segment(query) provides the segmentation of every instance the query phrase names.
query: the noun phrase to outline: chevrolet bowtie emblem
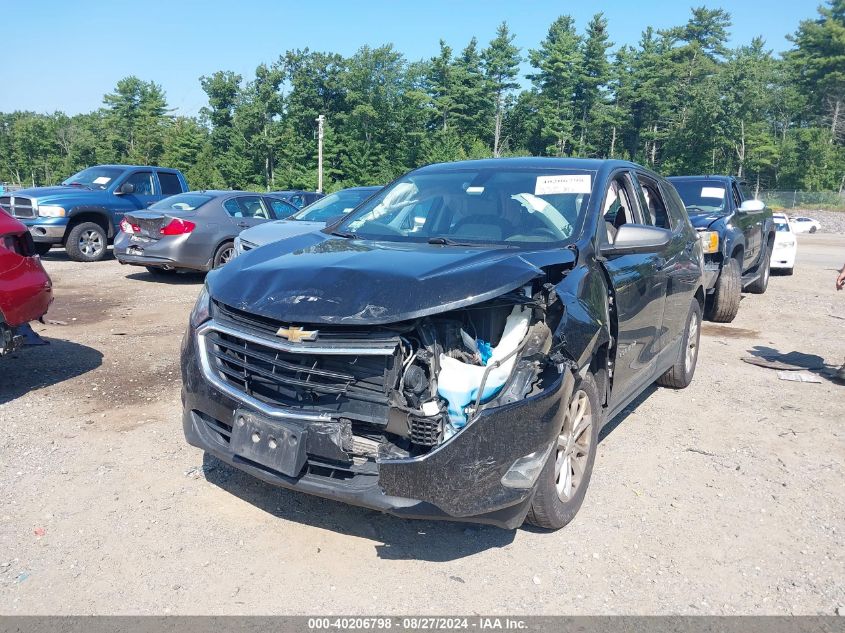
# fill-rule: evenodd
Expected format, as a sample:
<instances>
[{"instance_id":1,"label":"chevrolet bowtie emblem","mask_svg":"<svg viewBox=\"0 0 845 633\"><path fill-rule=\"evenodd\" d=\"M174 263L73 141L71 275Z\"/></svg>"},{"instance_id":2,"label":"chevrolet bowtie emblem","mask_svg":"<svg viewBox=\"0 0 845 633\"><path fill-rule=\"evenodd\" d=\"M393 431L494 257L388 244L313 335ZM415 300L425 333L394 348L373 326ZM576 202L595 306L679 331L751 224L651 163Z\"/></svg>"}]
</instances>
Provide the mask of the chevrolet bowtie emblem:
<instances>
[{"instance_id":1,"label":"chevrolet bowtie emblem","mask_svg":"<svg viewBox=\"0 0 845 633\"><path fill-rule=\"evenodd\" d=\"M295 343L306 341L313 341L317 338L318 330L309 331L297 326L293 326L289 327L281 327L277 330L276 335Z\"/></svg>"}]
</instances>

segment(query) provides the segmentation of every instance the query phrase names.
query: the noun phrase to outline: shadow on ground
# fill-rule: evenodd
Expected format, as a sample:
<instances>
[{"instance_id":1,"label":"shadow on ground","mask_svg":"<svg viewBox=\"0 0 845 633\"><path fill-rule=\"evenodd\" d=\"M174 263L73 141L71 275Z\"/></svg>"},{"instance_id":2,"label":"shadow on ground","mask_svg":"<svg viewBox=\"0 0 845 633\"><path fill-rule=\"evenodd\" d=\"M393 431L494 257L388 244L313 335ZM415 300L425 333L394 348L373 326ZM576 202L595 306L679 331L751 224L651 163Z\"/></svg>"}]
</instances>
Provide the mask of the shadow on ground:
<instances>
[{"instance_id":1,"label":"shadow on ground","mask_svg":"<svg viewBox=\"0 0 845 633\"><path fill-rule=\"evenodd\" d=\"M784 353L772 347L758 345L748 350L751 355L761 359L783 363L805 370L831 382L836 382L834 375L838 366L831 365L827 365L824 358L815 354L811 354L795 351ZM776 371L774 368L768 371Z\"/></svg>"},{"instance_id":2,"label":"shadow on ground","mask_svg":"<svg viewBox=\"0 0 845 633\"><path fill-rule=\"evenodd\" d=\"M160 274L155 274L135 268L140 272L133 272L126 275L126 279L151 283L157 283L171 285L193 285L202 284L205 279L205 273L197 272L175 272Z\"/></svg>"},{"instance_id":3,"label":"shadow on ground","mask_svg":"<svg viewBox=\"0 0 845 633\"><path fill-rule=\"evenodd\" d=\"M47 338L49 345L30 347L25 347L11 355L0 358L0 404L5 404L33 390L57 384L95 369L101 365L103 356L101 352L91 347L64 340Z\"/></svg>"},{"instance_id":4,"label":"shadow on ground","mask_svg":"<svg viewBox=\"0 0 845 633\"><path fill-rule=\"evenodd\" d=\"M621 411L620 411L612 421L602 428L599 434L599 442L602 441L621 425L628 416L641 404L657 391L657 385L652 383L638 396L632 401Z\"/></svg>"},{"instance_id":5,"label":"shadow on ground","mask_svg":"<svg viewBox=\"0 0 845 633\"><path fill-rule=\"evenodd\" d=\"M210 455L204 454L203 465L206 480L258 508L279 518L335 532L379 542L375 547L379 558L391 560L423 560L433 562L442 562L460 559L491 549L505 547L513 541L516 532L487 526L436 521L401 519L383 513L288 490L270 485L233 468Z\"/></svg>"}]
</instances>

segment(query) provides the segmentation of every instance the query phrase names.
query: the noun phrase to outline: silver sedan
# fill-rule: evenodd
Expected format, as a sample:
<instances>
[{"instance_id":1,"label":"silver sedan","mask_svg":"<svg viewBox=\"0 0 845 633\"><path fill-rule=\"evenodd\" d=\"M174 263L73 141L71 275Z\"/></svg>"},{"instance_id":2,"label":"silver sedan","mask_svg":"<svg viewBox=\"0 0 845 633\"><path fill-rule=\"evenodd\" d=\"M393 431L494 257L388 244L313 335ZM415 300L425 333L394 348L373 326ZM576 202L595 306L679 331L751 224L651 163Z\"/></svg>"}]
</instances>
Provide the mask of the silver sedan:
<instances>
[{"instance_id":1,"label":"silver sedan","mask_svg":"<svg viewBox=\"0 0 845 633\"><path fill-rule=\"evenodd\" d=\"M241 231L271 220L284 219L297 212L296 207L278 197L242 191L195 191L172 196L151 206L146 210L127 213L120 223L120 232L114 241L114 251L119 263L146 267L152 274L170 274L179 270L206 271L226 264L234 255L234 239Z\"/></svg>"}]
</instances>

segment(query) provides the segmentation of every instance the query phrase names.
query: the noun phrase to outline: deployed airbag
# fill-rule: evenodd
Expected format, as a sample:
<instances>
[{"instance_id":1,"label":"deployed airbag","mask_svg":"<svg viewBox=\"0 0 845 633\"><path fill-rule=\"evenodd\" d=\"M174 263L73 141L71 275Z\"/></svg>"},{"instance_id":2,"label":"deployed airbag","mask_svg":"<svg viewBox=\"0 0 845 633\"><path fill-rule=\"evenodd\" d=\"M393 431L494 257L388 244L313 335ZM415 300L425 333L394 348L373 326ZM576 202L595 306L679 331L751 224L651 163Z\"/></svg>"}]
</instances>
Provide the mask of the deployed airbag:
<instances>
[{"instance_id":1,"label":"deployed airbag","mask_svg":"<svg viewBox=\"0 0 845 633\"><path fill-rule=\"evenodd\" d=\"M508 317L499 344L492 348L492 353L484 365L472 365L443 354L439 357L441 367L438 377L438 394L447 401L450 423L457 430L466 425L467 419L463 409L476 399L486 372L481 402L495 395L504 385L512 371L516 360L516 354L512 355L497 367L490 367L516 350L527 334L529 323L530 311L517 304Z\"/></svg>"}]
</instances>

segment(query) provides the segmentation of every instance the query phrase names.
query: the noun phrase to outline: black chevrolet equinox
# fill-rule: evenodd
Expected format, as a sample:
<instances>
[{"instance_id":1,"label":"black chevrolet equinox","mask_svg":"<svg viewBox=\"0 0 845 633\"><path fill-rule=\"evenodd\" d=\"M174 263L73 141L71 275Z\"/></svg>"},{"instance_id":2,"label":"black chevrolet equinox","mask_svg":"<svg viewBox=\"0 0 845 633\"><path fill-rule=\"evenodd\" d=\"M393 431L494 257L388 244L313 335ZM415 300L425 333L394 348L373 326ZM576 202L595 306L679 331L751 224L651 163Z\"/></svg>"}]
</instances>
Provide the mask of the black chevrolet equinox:
<instances>
[{"instance_id":1,"label":"black chevrolet equinox","mask_svg":"<svg viewBox=\"0 0 845 633\"><path fill-rule=\"evenodd\" d=\"M687 387L696 368L703 301L701 247L673 185L645 168L623 161L544 158L515 158L428 165L402 176L332 226L254 249L210 275L192 313L182 352L184 431L187 441L226 463L273 484L406 517L461 520L514 528L526 521L554 530L570 522L583 502L594 464L600 429L653 382L673 388Z\"/></svg>"}]
</instances>

